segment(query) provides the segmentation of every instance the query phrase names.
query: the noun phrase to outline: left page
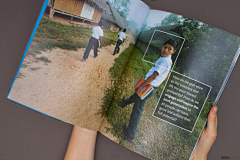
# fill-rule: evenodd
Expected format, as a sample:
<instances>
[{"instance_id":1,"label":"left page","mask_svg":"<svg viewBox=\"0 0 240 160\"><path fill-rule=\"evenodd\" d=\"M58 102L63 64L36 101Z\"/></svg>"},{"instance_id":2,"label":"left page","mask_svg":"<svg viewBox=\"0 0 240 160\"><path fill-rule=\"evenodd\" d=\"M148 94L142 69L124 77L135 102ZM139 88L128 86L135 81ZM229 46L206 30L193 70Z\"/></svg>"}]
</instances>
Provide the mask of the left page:
<instances>
[{"instance_id":1,"label":"left page","mask_svg":"<svg viewBox=\"0 0 240 160\"><path fill-rule=\"evenodd\" d=\"M115 59L121 55L124 50L130 54L149 9L145 4L138 0L117 1L93 0L53 0L46 0L43 7L25 52L21 63L8 95L8 99L29 108L65 122L95 131L99 130L103 120L102 116L99 113L106 88L111 86L109 70L115 62ZM122 40L122 47L114 56L113 54L120 37L118 37L120 32L124 32L126 36ZM137 12L141 8L141 13Z\"/></svg>"}]
</instances>

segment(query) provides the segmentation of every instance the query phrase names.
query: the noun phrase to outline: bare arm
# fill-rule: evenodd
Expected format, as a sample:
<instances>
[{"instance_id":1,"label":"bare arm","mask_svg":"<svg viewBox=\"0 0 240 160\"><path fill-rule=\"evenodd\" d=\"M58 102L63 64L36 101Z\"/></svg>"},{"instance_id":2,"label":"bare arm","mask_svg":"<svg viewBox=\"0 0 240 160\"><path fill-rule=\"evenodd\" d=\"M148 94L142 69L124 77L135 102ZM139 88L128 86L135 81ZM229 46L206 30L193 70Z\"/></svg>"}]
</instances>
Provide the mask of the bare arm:
<instances>
[{"instance_id":1,"label":"bare arm","mask_svg":"<svg viewBox=\"0 0 240 160\"><path fill-rule=\"evenodd\" d=\"M100 44L99 47L101 45L102 37L101 36L99 38Z\"/></svg>"}]
</instances>

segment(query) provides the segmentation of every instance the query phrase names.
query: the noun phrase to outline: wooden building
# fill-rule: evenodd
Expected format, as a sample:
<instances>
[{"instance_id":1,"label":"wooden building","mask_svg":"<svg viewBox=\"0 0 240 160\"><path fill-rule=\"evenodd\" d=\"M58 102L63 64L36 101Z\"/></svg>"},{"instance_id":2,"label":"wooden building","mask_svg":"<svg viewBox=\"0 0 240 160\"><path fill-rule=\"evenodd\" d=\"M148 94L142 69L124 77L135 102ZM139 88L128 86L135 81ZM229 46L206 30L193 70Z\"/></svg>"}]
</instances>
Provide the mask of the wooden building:
<instances>
[{"instance_id":1,"label":"wooden building","mask_svg":"<svg viewBox=\"0 0 240 160\"><path fill-rule=\"evenodd\" d=\"M58 13L71 16L73 19L73 17L81 19L84 21L86 20L92 22L97 23L100 21L102 14L106 7L106 3L105 0L49 0L48 6L50 11L49 16L51 18L53 18L55 12L56 13L57 12Z\"/></svg>"}]
</instances>

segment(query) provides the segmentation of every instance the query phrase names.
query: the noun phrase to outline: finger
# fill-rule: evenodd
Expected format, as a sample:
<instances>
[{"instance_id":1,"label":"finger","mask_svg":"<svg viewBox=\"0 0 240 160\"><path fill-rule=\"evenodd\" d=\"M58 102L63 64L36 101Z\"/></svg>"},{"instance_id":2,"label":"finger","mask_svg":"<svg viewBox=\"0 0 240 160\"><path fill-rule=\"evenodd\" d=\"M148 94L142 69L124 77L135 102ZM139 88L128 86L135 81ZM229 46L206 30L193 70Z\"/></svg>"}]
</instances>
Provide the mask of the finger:
<instances>
[{"instance_id":1,"label":"finger","mask_svg":"<svg viewBox=\"0 0 240 160\"><path fill-rule=\"evenodd\" d=\"M207 125L206 130L210 135L210 136L215 137L217 136L217 106L213 106L210 111L208 117Z\"/></svg>"}]
</instances>

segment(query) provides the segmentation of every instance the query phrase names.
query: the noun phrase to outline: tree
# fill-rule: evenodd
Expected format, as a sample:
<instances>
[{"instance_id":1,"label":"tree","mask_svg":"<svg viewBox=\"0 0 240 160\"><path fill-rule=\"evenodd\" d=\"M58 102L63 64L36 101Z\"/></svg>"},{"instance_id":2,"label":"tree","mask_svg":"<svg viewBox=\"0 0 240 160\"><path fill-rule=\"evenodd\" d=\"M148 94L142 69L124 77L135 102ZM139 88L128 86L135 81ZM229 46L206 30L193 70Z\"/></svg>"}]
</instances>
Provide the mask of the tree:
<instances>
[{"instance_id":1,"label":"tree","mask_svg":"<svg viewBox=\"0 0 240 160\"><path fill-rule=\"evenodd\" d=\"M170 14L161 22L161 26L177 25L180 25L181 23L181 19L179 15L174 14Z\"/></svg>"},{"instance_id":2,"label":"tree","mask_svg":"<svg viewBox=\"0 0 240 160\"><path fill-rule=\"evenodd\" d=\"M142 27L142 31L144 31L148 30L148 27L147 22L145 22Z\"/></svg>"},{"instance_id":3,"label":"tree","mask_svg":"<svg viewBox=\"0 0 240 160\"><path fill-rule=\"evenodd\" d=\"M128 15L130 10L129 9L130 4L131 4L130 0L107 0L117 11L121 16L122 17L126 19L126 18Z\"/></svg>"}]
</instances>

